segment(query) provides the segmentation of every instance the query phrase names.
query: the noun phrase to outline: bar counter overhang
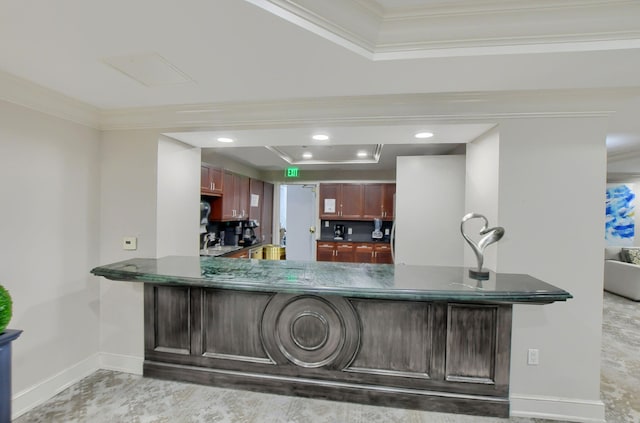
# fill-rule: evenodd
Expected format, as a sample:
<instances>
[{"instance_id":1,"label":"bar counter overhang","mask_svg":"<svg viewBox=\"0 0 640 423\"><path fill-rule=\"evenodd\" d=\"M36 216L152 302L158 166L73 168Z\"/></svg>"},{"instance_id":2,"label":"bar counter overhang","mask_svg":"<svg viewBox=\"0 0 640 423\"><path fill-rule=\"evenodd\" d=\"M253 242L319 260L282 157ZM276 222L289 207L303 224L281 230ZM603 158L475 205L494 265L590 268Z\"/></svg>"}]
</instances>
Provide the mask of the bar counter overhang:
<instances>
[{"instance_id":1,"label":"bar counter overhang","mask_svg":"<svg viewBox=\"0 0 640 423\"><path fill-rule=\"evenodd\" d=\"M512 314L513 303L546 304L573 298L568 292L527 275L491 273L488 280L478 281L469 277L467 268L453 267L258 260L224 258L171 256L158 259L133 259L94 268L91 273L113 280L144 283L145 357L143 372L145 376L290 395L437 411L505 417L509 415L509 379Z\"/></svg>"}]
</instances>

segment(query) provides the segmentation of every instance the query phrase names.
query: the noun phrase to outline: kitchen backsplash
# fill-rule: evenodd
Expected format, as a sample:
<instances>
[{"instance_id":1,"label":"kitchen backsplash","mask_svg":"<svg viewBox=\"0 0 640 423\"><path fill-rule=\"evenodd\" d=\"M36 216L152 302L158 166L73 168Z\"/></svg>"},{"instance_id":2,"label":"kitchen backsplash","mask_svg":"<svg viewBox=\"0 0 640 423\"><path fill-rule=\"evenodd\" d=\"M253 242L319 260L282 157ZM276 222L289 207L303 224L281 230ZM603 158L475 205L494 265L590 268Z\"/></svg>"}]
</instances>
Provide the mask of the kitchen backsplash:
<instances>
[{"instance_id":1,"label":"kitchen backsplash","mask_svg":"<svg viewBox=\"0 0 640 423\"><path fill-rule=\"evenodd\" d=\"M326 241L334 239L334 224L343 224L345 227L345 231L344 240L358 242L369 242L378 241L389 242L390 237L386 233L388 229L389 235L390 233L393 222L382 222L382 228L381 230L385 236L379 240L374 240L371 235L374 229L374 224L373 220L369 221L353 221L331 220L321 220L320 239ZM352 231L352 235L347 232L350 227Z\"/></svg>"}]
</instances>

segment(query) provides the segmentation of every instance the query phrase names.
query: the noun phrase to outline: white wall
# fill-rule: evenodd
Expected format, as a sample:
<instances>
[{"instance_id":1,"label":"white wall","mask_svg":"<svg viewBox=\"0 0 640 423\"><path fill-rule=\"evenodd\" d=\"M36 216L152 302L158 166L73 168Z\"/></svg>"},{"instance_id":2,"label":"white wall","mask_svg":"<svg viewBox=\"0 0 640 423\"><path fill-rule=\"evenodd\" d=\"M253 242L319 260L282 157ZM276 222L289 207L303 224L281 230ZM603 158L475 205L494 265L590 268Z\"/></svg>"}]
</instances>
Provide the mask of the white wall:
<instances>
[{"instance_id":1,"label":"white wall","mask_svg":"<svg viewBox=\"0 0 640 423\"><path fill-rule=\"evenodd\" d=\"M201 150L164 136L160 136L158 143L157 218L157 256L178 255L199 256L200 203L200 174Z\"/></svg>"},{"instance_id":2,"label":"white wall","mask_svg":"<svg viewBox=\"0 0 640 423\"><path fill-rule=\"evenodd\" d=\"M100 201L101 205L100 228L100 265L137 257L156 257L157 203L157 174L159 133L155 131L123 131L104 131L102 138L100 154ZM102 354L102 367L138 373L142 373L143 351L143 284L112 281L100 278L100 350ZM127 251L122 249L123 236L137 236L137 251Z\"/></svg>"},{"instance_id":3,"label":"white wall","mask_svg":"<svg viewBox=\"0 0 640 423\"><path fill-rule=\"evenodd\" d=\"M512 414L538 416L542 413L549 417L556 415L581 421L604 421L604 407L600 399L600 355L603 281L604 200L606 172L605 134L607 122L605 118L506 119L499 127L499 223L506 228L505 237L498 244L498 271L508 273L526 273L569 291L575 297L571 300L542 306L514 305L512 341L511 378ZM540 349L540 366L527 366L526 360L528 347Z\"/></svg>"},{"instance_id":4,"label":"white wall","mask_svg":"<svg viewBox=\"0 0 640 423\"><path fill-rule=\"evenodd\" d=\"M464 214L465 188L465 156L420 156L398 157L396 169L395 248L395 262L412 265L434 265L461 266L463 262L463 240L459 230L460 220Z\"/></svg>"},{"instance_id":5,"label":"white wall","mask_svg":"<svg viewBox=\"0 0 640 423\"><path fill-rule=\"evenodd\" d=\"M472 212L484 215L488 220L490 227L500 226L498 207L499 177L499 134L498 129L494 128L477 139L467 145L466 154L465 210L465 214ZM497 245L493 244L485 250L483 267L493 270L497 269ZM480 219L473 219L466 222L464 226L465 232L474 240L478 241L480 237L479 232L484 222ZM465 241L464 254L464 265L470 267L477 267L477 260L472 250Z\"/></svg>"},{"instance_id":6,"label":"white wall","mask_svg":"<svg viewBox=\"0 0 640 423\"><path fill-rule=\"evenodd\" d=\"M99 285L88 271L98 263L99 235L99 173L98 169L99 131L5 102L0 100L0 252L0 283L9 290L14 302L10 328L23 330L21 337L13 343L12 389L14 398L13 411L15 415L54 395L61 385L72 382L95 370L97 364L99 316Z\"/></svg>"}]
</instances>

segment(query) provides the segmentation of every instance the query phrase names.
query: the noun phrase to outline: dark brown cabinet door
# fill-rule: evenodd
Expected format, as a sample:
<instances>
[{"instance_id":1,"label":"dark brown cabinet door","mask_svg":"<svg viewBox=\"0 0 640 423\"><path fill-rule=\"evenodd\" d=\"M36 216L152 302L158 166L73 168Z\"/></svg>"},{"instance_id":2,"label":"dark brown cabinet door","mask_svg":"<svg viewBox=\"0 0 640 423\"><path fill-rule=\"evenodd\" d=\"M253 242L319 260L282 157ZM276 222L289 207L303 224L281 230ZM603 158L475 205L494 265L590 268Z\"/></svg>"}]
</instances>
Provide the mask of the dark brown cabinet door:
<instances>
[{"instance_id":1,"label":"dark brown cabinet door","mask_svg":"<svg viewBox=\"0 0 640 423\"><path fill-rule=\"evenodd\" d=\"M368 219L379 218L383 218L383 184L363 184L363 218Z\"/></svg>"},{"instance_id":2,"label":"dark brown cabinet door","mask_svg":"<svg viewBox=\"0 0 640 423\"><path fill-rule=\"evenodd\" d=\"M236 218L240 220L246 220L249 216L249 209L250 201L249 203L250 191L250 180L248 177L240 175L235 175L236 181L236 193L238 197L238 207L236 211Z\"/></svg>"},{"instance_id":3,"label":"dark brown cabinet door","mask_svg":"<svg viewBox=\"0 0 640 423\"><path fill-rule=\"evenodd\" d=\"M353 255L354 259L353 261L357 263L372 263L374 258L374 249L372 244L364 243L357 243L352 251L354 251Z\"/></svg>"},{"instance_id":4,"label":"dark brown cabinet door","mask_svg":"<svg viewBox=\"0 0 640 423\"><path fill-rule=\"evenodd\" d=\"M262 216L262 208L264 193L264 183L263 181L251 178L250 180L249 199L249 214L248 218L254 220L258 221L260 225L255 231L257 236L260 241L261 238L262 228L262 224L261 220Z\"/></svg>"},{"instance_id":5,"label":"dark brown cabinet door","mask_svg":"<svg viewBox=\"0 0 640 423\"><path fill-rule=\"evenodd\" d=\"M354 244L350 243L336 243L335 252L336 250L335 257L334 261L341 262L354 262Z\"/></svg>"},{"instance_id":6,"label":"dark brown cabinet door","mask_svg":"<svg viewBox=\"0 0 640 423\"><path fill-rule=\"evenodd\" d=\"M262 242L269 243L273 243L272 230L273 232L273 203L274 185L264 181L263 189L262 212L260 223L261 227Z\"/></svg>"},{"instance_id":7,"label":"dark brown cabinet door","mask_svg":"<svg viewBox=\"0 0 640 423\"><path fill-rule=\"evenodd\" d=\"M335 243L331 242L318 242L316 250L316 261L335 261Z\"/></svg>"},{"instance_id":8,"label":"dark brown cabinet door","mask_svg":"<svg viewBox=\"0 0 640 423\"><path fill-rule=\"evenodd\" d=\"M340 219L361 219L363 215L363 184L341 184L341 196Z\"/></svg>"},{"instance_id":9,"label":"dark brown cabinet door","mask_svg":"<svg viewBox=\"0 0 640 423\"><path fill-rule=\"evenodd\" d=\"M201 195L209 195L218 196L222 194L222 169L203 163L201 166Z\"/></svg>"},{"instance_id":10,"label":"dark brown cabinet door","mask_svg":"<svg viewBox=\"0 0 640 423\"><path fill-rule=\"evenodd\" d=\"M385 220L389 220L389 221L394 219L394 198L396 191L396 184L392 183L388 183L386 184L382 184L382 219Z\"/></svg>"},{"instance_id":11,"label":"dark brown cabinet door","mask_svg":"<svg viewBox=\"0 0 640 423\"><path fill-rule=\"evenodd\" d=\"M391 252L391 248L389 244L376 244L374 248L374 263L387 264L392 264L393 262Z\"/></svg>"},{"instance_id":12,"label":"dark brown cabinet door","mask_svg":"<svg viewBox=\"0 0 640 423\"><path fill-rule=\"evenodd\" d=\"M319 197L320 201L319 208L320 206L320 211L319 215L321 219L335 219L339 217L341 196L341 184L320 184L320 193ZM333 199L333 210L328 210L328 204Z\"/></svg>"},{"instance_id":13,"label":"dark brown cabinet door","mask_svg":"<svg viewBox=\"0 0 640 423\"><path fill-rule=\"evenodd\" d=\"M212 186L212 193L215 195L222 195L223 191L223 169L215 167L209 167L209 176Z\"/></svg>"},{"instance_id":14,"label":"dark brown cabinet door","mask_svg":"<svg viewBox=\"0 0 640 423\"><path fill-rule=\"evenodd\" d=\"M211 188L209 172L209 167L205 165L201 165L201 193L203 194L207 194L210 192L212 192Z\"/></svg>"},{"instance_id":15,"label":"dark brown cabinet door","mask_svg":"<svg viewBox=\"0 0 640 423\"><path fill-rule=\"evenodd\" d=\"M223 185L224 189L222 197L216 200L212 204L211 220L234 220L237 207L237 197L235 194L235 175L232 173L227 171L223 171Z\"/></svg>"}]
</instances>

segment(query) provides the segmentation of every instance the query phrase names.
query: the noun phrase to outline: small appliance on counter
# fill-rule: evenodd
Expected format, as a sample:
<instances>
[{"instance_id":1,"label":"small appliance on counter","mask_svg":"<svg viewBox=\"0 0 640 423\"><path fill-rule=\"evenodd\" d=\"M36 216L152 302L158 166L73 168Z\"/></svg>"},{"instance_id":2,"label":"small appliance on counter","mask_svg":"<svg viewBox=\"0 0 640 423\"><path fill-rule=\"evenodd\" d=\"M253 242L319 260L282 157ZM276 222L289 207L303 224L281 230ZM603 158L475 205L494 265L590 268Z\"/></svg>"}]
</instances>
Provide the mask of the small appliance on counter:
<instances>
[{"instance_id":1,"label":"small appliance on counter","mask_svg":"<svg viewBox=\"0 0 640 423\"><path fill-rule=\"evenodd\" d=\"M334 240L342 240L344 239L345 229L345 225L341 224L338 224L334 225Z\"/></svg>"},{"instance_id":2,"label":"small appliance on counter","mask_svg":"<svg viewBox=\"0 0 640 423\"><path fill-rule=\"evenodd\" d=\"M383 233L381 229L382 227L382 220L377 218L375 219L374 220L374 231L373 231L371 236L373 240L378 240L383 238Z\"/></svg>"},{"instance_id":3,"label":"small appliance on counter","mask_svg":"<svg viewBox=\"0 0 640 423\"><path fill-rule=\"evenodd\" d=\"M255 220L250 220L243 224L244 229L242 235L242 239L240 242L242 245L247 246L252 245L257 243L257 238L255 234L254 228L258 227L259 223Z\"/></svg>"}]
</instances>

